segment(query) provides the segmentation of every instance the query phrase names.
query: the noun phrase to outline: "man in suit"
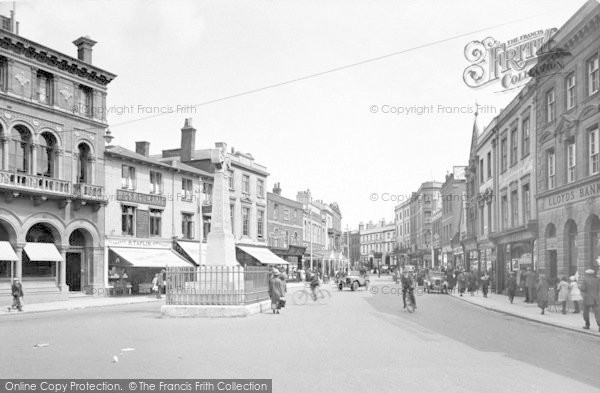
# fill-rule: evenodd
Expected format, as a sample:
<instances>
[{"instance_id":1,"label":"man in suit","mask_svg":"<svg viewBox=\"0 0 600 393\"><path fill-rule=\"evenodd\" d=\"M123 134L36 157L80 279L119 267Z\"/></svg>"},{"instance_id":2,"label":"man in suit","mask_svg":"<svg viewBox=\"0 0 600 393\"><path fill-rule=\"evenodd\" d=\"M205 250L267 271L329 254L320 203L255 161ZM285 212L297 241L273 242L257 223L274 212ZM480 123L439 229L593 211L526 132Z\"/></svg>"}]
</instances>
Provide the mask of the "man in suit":
<instances>
[{"instance_id":1,"label":"man in suit","mask_svg":"<svg viewBox=\"0 0 600 393\"><path fill-rule=\"evenodd\" d=\"M525 279L525 285L527 290L526 299L526 303L533 303L535 300L535 293L537 285L537 277L535 272L529 266L525 275L524 273Z\"/></svg>"},{"instance_id":2,"label":"man in suit","mask_svg":"<svg viewBox=\"0 0 600 393\"><path fill-rule=\"evenodd\" d=\"M583 315L585 323L584 329L590 329L589 310L593 308L596 321L600 331L600 279L597 278L593 269L589 269L585 271L585 276L581 285L580 290L583 296L583 300L584 308Z\"/></svg>"}]
</instances>

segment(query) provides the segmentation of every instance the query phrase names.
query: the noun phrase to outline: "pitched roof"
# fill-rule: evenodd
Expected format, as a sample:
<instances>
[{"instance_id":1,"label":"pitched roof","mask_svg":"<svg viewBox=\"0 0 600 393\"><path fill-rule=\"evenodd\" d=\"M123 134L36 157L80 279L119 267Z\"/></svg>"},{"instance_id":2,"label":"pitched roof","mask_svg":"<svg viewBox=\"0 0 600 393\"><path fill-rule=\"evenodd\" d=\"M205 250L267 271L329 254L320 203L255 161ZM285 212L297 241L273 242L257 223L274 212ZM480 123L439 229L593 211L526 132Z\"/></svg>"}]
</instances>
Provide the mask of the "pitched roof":
<instances>
[{"instance_id":1,"label":"pitched roof","mask_svg":"<svg viewBox=\"0 0 600 393\"><path fill-rule=\"evenodd\" d=\"M106 146L105 150L105 154L116 156L134 161L140 162L170 170L180 170L198 175L211 176L213 175L175 160L165 161L161 161L151 157L148 157L120 146L116 145L112 145L110 146Z\"/></svg>"}]
</instances>

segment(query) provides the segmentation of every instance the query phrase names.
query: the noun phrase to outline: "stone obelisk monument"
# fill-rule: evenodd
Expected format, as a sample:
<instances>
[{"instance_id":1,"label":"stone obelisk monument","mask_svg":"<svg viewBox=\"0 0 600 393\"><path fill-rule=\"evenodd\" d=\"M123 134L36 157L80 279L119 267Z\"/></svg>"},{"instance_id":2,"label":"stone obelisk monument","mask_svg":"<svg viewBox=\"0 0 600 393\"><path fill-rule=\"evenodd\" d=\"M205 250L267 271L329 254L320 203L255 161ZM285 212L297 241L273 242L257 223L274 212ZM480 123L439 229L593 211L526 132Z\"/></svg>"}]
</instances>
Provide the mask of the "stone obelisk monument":
<instances>
[{"instance_id":1,"label":"stone obelisk monument","mask_svg":"<svg viewBox=\"0 0 600 393\"><path fill-rule=\"evenodd\" d=\"M211 154L211 161L215 168L214 181L212 193L212 206L211 229L207 237L207 252L205 264L209 265L232 266L239 266L236 257L234 238L232 230L230 207L228 175L229 160L224 149L212 149Z\"/></svg>"}]
</instances>

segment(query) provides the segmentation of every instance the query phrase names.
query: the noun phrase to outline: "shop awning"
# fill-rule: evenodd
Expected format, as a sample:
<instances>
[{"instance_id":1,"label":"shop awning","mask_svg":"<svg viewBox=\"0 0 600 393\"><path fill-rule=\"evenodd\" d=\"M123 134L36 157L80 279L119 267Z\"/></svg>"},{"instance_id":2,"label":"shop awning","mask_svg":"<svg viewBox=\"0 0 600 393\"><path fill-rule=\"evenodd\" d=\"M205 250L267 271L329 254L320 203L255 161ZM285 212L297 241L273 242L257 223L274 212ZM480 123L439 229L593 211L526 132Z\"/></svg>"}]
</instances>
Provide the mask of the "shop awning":
<instances>
[{"instance_id":1,"label":"shop awning","mask_svg":"<svg viewBox=\"0 0 600 393\"><path fill-rule=\"evenodd\" d=\"M13 249L11 245L8 241L0 241L0 261L17 261L18 259L16 254Z\"/></svg>"},{"instance_id":2,"label":"shop awning","mask_svg":"<svg viewBox=\"0 0 600 393\"><path fill-rule=\"evenodd\" d=\"M199 257L200 242L182 241L177 241L177 243L181 248L196 264L200 265ZM202 243L201 251L202 253L201 258L202 264L206 265L207 244Z\"/></svg>"},{"instance_id":3,"label":"shop awning","mask_svg":"<svg viewBox=\"0 0 600 393\"><path fill-rule=\"evenodd\" d=\"M188 267L193 266L193 264L183 259L175 252L170 249L137 248L131 248L111 247L109 248L121 258L120 265L129 265L135 267L148 267L153 268L176 267Z\"/></svg>"},{"instance_id":4,"label":"shop awning","mask_svg":"<svg viewBox=\"0 0 600 393\"><path fill-rule=\"evenodd\" d=\"M35 243L29 242L25 244L24 250L28 257L30 261L55 261L60 262L64 260L56 247L53 243Z\"/></svg>"},{"instance_id":5,"label":"shop awning","mask_svg":"<svg viewBox=\"0 0 600 393\"><path fill-rule=\"evenodd\" d=\"M271 252L267 247L263 247L238 246L236 247L245 252L253 257L263 264L278 265L288 265L289 263Z\"/></svg>"}]
</instances>

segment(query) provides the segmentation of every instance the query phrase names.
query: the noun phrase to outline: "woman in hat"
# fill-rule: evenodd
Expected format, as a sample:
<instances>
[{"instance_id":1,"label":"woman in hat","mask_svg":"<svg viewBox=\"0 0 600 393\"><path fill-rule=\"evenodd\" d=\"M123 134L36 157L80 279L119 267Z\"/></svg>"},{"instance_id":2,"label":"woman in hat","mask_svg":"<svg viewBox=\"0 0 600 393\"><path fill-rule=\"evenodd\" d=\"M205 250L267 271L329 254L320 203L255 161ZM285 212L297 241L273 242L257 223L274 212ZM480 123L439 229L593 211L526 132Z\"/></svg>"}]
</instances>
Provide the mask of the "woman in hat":
<instances>
[{"instance_id":1,"label":"woman in hat","mask_svg":"<svg viewBox=\"0 0 600 393\"><path fill-rule=\"evenodd\" d=\"M573 302L574 306L574 313L580 313L579 302L583 300L577 281L575 276L572 276L568 279L570 280L569 289L569 301Z\"/></svg>"},{"instance_id":2,"label":"woman in hat","mask_svg":"<svg viewBox=\"0 0 600 393\"><path fill-rule=\"evenodd\" d=\"M538 305L541 309L541 314L544 315L546 310L544 309L548 307L548 303L549 295L548 297L549 286L544 274L540 274L537 286L537 301Z\"/></svg>"},{"instance_id":3,"label":"woman in hat","mask_svg":"<svg viewBox=\"0 0 600 393\"><path fill-rule=\"evenodd\" d=\"M566 314L566 308L569 295L569 285L567 281L566 277L562 276L557 286L558 294L558 298L557 300L560 305L561 303L562 309L562 315Z\"/></svg>"},{"instance_id":4,"label":"woman in hat","mask_svg":"<svg viewBox=\"0 0 600 393\"><path fill-rule=\"evenodd\" d=\"M275 268L272 273L272 276L269 282L269 296L271 300L271 308L274 314L279 313L280 305L280 301L284 293L284 287L279 277L279 271Z\"/></svg>"},{"instance_id":5,"label":"woman in hat","mask_svg":"<svg viewBox=\"0 0 600 393\"><path fill-rule=\"evenodd\" d=\"M278 310L285 306L286 302L287 288L287 274L283 272L279 275L279 280L281 281L282 291L282 296L280 297Z\"/></svg>"}]
</instances>

